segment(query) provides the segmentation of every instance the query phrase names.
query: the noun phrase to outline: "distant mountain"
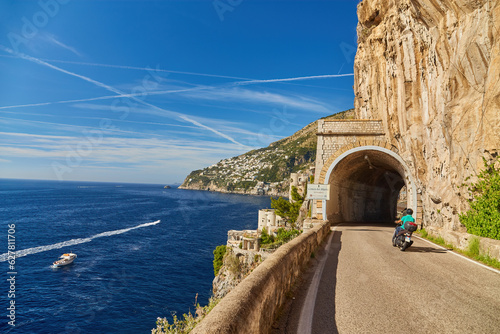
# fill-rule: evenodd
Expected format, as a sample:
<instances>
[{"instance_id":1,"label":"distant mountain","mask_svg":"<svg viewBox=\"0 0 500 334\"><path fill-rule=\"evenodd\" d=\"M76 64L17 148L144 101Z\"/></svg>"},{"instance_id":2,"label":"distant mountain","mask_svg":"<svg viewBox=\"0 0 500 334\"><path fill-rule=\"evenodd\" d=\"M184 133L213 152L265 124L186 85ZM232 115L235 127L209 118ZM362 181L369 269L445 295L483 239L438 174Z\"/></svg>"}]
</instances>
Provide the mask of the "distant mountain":
<instances>
[{"instance_id":1,"label":"distant mountain","mask_svg":"<svg viewBox=\"0 0 500 334\"><path fill-rule=\"evenodd\" d=\"M179 188L186 189L206 190L230 193L240 193L279 196L288 196L290 174L296 172L306 172L315 165L317 138L316 140L317 120L290 136L270 144L268 147L250 151L242 155L223 160L209 167L191 172ZM321 119L345 119L354 118L353 108L333 115Z\"/></svg>"}]
</instances>

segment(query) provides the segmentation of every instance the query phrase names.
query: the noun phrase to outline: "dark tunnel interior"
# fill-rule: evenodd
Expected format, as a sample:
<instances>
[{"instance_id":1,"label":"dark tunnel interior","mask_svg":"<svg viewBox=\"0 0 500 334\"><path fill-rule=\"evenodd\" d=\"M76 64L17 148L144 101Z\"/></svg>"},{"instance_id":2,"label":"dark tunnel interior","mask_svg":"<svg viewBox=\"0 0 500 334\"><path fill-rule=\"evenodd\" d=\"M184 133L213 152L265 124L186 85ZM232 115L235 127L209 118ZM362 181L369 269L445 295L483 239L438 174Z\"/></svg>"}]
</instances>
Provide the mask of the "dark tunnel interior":
<instances>
[{"instance_id":1,"label":"dark tunnel interior","mask_svg":"<svg viewBox=\"0 0 500 334\"><path fill-rule=\"evenodd\" d=\"M333 222L391 222L395 220L398 210L405 206L406 192L404 176L404 169L396 159L384 152L372 150L362 150L350 154L341 160L333 169L329 179L330 189L330 198L326 206L326 213L329 220ZM398 197L401 198L398 209Z\"/></svg>"}]
</instances>

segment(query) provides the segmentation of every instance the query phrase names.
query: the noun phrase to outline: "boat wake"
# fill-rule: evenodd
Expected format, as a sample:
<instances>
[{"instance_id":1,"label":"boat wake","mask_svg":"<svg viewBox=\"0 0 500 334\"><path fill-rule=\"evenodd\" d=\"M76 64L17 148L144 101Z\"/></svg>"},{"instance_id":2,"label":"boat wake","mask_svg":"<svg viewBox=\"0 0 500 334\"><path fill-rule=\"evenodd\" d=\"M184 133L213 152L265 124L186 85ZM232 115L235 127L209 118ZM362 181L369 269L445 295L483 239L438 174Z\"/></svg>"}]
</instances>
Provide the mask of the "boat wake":
<instances>
[{"instance_id":1,"label":"boat wake","mask_svg":"<svg viewBox=\"0 0 500 334\"><path fill-rule=\"evenodd\" d=\"M106 237L125 233L132 230L144 227L155 225L161 222L158 219L157 221L138 225L134 227L111 231L103 232L87 238L81 238L73 239L50 245L42 246L35 247L17 251L15 253L15 257L17 258L25 256L55 249L59 249L64 247L76 245L89 242L97 238ZM7 261L8 257L8 253L0 254L0 262Z\"/></svg>"}]
</instances>

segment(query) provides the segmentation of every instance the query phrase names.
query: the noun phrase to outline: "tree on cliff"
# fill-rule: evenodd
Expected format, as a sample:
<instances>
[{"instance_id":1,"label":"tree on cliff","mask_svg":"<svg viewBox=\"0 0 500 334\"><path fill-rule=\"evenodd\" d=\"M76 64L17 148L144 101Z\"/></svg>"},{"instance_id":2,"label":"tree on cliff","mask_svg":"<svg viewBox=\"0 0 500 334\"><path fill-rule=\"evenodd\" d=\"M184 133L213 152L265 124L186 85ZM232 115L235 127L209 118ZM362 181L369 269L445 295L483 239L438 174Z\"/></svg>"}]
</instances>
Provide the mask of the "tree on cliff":
<instances>
[{"instance_id":1,"label":"tree on cliff","mask_svg":"<svg viewBox=\"0 0 500 334\"><path fill-rule=\"evenodd\" d=\"M500 240L500 167L497 167L500 162L500 158L495 159L489 163L483 157L484 165L484 169L479 173L477 182L468 185L468 191L472 198L469 202L471 209L465 213L459 215L460 222L467 227L467 232L479 236Z\"/></svg>"},{"instance_id":2,"label":"tree on cliff","mask_svg":"<svg viewBox=\"0 0 500 334\"><path fill-rule=\"evenodd\" d=\"M216 277L218 273L223 264L224 255L226 254L226 245L219 245L221 246L217 246L215 250L213 252L214 258L213 262L214 274Z\"/></svg>"},{"instance_id":3,"label":"tree on cliff","mask_svg":"<svg viewBox=\"0 0 500 334\"><path fill-rule=\"evenodd\" d=\"M288 201L280 197L276 199L271 198L271 207L275 209L277 215L285 219L286 222L290 224L293 229L297 228L296 227L296 221L298 217L301 206L304 200L304 197L300 196L296 187L292 185L292 189L291 193L293 202Z\"/></svg>"}]
</instances>

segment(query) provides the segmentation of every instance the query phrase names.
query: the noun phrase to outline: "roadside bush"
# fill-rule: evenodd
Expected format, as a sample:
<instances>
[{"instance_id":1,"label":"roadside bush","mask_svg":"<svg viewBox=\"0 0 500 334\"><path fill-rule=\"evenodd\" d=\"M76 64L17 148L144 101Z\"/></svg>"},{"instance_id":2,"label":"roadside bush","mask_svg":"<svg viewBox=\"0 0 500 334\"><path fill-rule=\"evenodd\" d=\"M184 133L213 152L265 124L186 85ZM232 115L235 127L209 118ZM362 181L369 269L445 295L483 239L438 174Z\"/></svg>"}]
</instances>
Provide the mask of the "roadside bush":
<instances>
[{"instance_id":1,"label":"roadside bush","mask_svg":"<svg viewBox=\"0 0 500 334\"><path fill-rule=\"evenodd\" d=\"M494 165L500 163L500 159L498 158L489 163L483 157L484 165L484 169L479 173L477 181L469 185L467 189L472 198L469 202L470 206L470 210L463 214L459 214L460 222L467 227L467 232L479 236L500 240L500 169Z\"/></svg>"}]
</instances>

